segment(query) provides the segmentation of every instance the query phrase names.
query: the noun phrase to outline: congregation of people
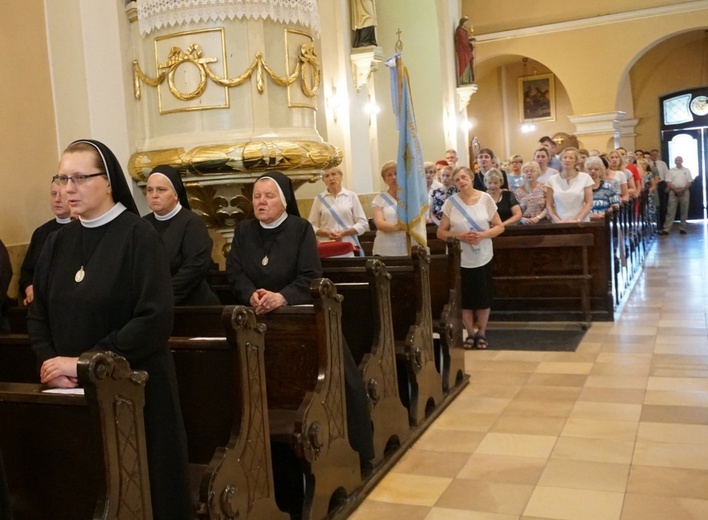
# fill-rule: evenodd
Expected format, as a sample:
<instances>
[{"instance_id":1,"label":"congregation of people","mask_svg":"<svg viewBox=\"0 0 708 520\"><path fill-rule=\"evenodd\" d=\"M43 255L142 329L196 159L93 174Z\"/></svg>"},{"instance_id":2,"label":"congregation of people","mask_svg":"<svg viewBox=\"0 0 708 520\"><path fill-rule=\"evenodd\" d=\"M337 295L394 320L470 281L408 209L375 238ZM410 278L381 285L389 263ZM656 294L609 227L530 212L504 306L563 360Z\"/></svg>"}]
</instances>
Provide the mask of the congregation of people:
<instances>
[{"instance_id":1,"label":"congregation of people","mask_svg":"<svg viewBox=\"0 0 708 520\"><path fill-rule=\"evenodd\" d=\"M19 277L19 301L29 308L27 325L42 383L50 387L76 388L78 355L90 349L105 349L124 356L134 368L148 371L150 378L146 394L145 420L154 519L191 518L185 431L179 405L174 366L167 343L172 328L174 305L219 305L219 299L207 281L213 244L204 222L192 211L179 171L170 166L158 166L148 175L144 194L151 213L141 218L120 164L107 145L90 139L69 144L49 185L50 205L54 217L34 231ZM659 158L657 150L628 152L621 148L604 153L568 147L557 153L555 141L544 135L528 162L519 153L501 161L490 148L481 148L470 166L459 165L456 150L446 150L444 159L424 163L428 199L427 224L436 226L438 239L456 238L461 242L462 321L466 332L465 349L484 349L493 296L493 242L508 226L587 222L604 218L606 213L648 188L652 215L663 234L668 234L680 208L680 233L685 233L691 175L678 156L671 170ZM389 160L380 168L384 190L373 199L369 221L357 194L343 187L344 172L337 166L323 172L324 190L315 197L307 220L301 218L291 181L281 172L269 172L256 179L252 196L253 216L236 225L225 271L237 302L253 307L256 314L265 314L283 306L311 303L310 282L322 275L321 257L364 255L359 237L373 226L376 231L372 254L384 257L409 255L411 240L398 216L397 163ZM350 442L365 469L374 455L365 391L353 359L345 343L344 372ZM0 241L0 305L4 305L11 274L7 251Z\"/></svg>"},{"instance_id":2,"label":"congregation of people","mask_svg":"<svg viewBox=\"0 0 708 520\"><path fill-rule=\"evenodd\" d=\"M445 159L424 163L429 198L427 224L437 226L437 238L446 239L452 236L460 239L462 251L462 317L467 336L464 346L468 349L483 349L489 345L485 336L492 301L492 239L510 226L562 223L578 223L604 219L607 213L639 196L645 188L648 193L649 218L655 222L662 235L670 231L676 212L680 208L680 232L685 235L691 174L676 157L676 168L669 170L659 158L659 150L627 152L623 147L606 152L567 147L558 153L556 142L550 136L542 136L532 154L532 160L524 162L522 154L514 154L507 160L500 160L490 148L481 148L473 158L471 167L459 165L456 150L446 150ZM374 255L400 255L406 248L406 236L396 224L395 212L396 192L394 163L387 163L382 170L382 178L389 189L377 197L374 203L374 221L377 227ZM382 217L388 207L388 221Z\"/></svg>"},{"instance_id":3,"label":"congregation of people","mask_svg":"<svg viewBox=\"0 0 708 520\"><path fill-rule=\"evenodd\" d=\"M659 229L659 234L668 234L678 212L681 222L679 230L685 232L690 187L692 178L681 157L675 158L676 168L669 169L664 161L660 160L658 150L629 152L622 147L605 152L567 147L559 153L555 142L548 136L544 136L539 141L529 160L525 162L521 154L515 154L503 161L489 148L482 148L472 159L471 169L475 189L490 193L495 201L504 225L573 222L602 219L606 212L640 194L645 187L649 192L651 217ZM437 167L437 173L434 177L426 167L426 178L429 194L428 224L440 225L442 204L458 189L448 183L457 169L457 156L455 150L448 150L445 160L425 163ZM441 162L448 165L449 170L440 166Z\"/></svg>"},{"instance_id":4,"label":"congregation of people","mask_svg":"<svg viewBox=\"0 0 708 520\"><path fill-rule=\"evenodd\" d=\"M462 167L470 177L473 189L487 194L494 204L502 226L579 222L603 219L607 212L636 196L646 187L650 195L649 210L662 235L669 234L678 211L680 219L679 232L685 234L691 176L678 156L675 161L676 167L671 169L660 159L658 150L628 152L622 147L603 153L568 147L558 153L556 142L550 136L542 136L527 162L521 154L514 154L507 160L500 159L491 148L481 148L473 158L469 168L458 164L457 151L448 149L441 160L424 162L424 172L428 197L427 224L442 227L445 220L445 205L461 191L457 180ZM345 257L365 254L358 238L372 227L376 233L372 253L381 257L408 255L412 243L398 217L397 209L399 192L396 161L387 161L381 168L381 179L386 188L372 200L369 220L357 194L343 187L344 171L338 166L326 170L321 177L326 189L314 198L307 221L314 234L315 254L319 257ZM174 305L214 305L220 302L206 281L207 273L216 266L211 260L212 240L203 222L192 212L179 172L170 166L158 166L148 176L145 190L146 200L152 212L142 218L157 232L168 259ZM75 209L81 205L67 196L65 192L81 191L98 177L107 175L90 173L75 178L59 174L50 183L50 207L55 217L38 228L33 235L19 275L19 298L26 307L35 301L36 266L40 264L42 247L51 235L64 228L73 229L72 218L80 220L84 227L101 227L103 221L87 223ZM287 294L263 299L262 287L249 286L252 292L242 297L245 304L257 304L258 312L263 312L267 301L274 309L288 301ZM96 246L84 237L81 264L75 276L78 283ZM261 275L271 261L279 269L277 256L266 253L260 261ZM304 265L295 265L284 277L290 283L297 277ZM476 326L467 333L479 334ZM3 280L10 268L3 268ZM308 284L303 280L300 290Z\"/></svg>"}]
</instances>

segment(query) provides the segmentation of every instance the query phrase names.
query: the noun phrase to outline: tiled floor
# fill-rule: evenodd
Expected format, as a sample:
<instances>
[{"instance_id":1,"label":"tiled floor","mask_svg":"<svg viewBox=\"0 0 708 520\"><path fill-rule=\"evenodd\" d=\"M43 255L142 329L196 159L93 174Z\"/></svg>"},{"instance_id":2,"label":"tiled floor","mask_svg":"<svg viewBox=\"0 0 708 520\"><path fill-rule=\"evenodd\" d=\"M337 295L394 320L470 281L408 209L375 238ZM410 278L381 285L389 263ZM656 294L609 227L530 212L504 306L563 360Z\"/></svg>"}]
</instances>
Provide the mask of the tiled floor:
<instances>
[{"instance_id":1,"label":"tiled floor","mask_svg":"<svg viewBox=\"0 0 708 520\"><path fill-rule=\"evenodd\" d=\"M399 519L422 520L708 520L708 231L704 223L691 223L689 234L660 237L648 257L645 269L616 323L594 323L575 353L489 351L468 352L466 362L471 377L469 385L375 489L352 516L352 520Z\"/></svg>"}]
</instances>

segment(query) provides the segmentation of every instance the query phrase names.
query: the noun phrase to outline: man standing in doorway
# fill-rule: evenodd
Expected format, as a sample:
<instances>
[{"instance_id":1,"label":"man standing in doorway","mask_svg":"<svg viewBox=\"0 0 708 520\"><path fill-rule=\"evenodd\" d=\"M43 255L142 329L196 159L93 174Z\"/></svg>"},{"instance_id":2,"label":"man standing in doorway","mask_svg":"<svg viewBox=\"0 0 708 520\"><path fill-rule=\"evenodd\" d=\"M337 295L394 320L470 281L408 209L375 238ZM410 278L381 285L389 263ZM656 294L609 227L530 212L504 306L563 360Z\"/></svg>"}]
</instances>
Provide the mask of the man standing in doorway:
<instances>
[{"instance_id":1,"label":"man standing in doorway","mask_svg":"<svg viewBox=\"0 0 708 520\"><path fill-rule=\"evenodd\" d=\"M678 155L675 159L675 167L668 171L667 184L669 192L667 212L666 218L663 229L658 233L662 235L667 235L670 231L676 215L677 205L680 205L680 224L679 228L681 234L686 234L686 223L688 215L690 193L689 192L692 180L691 172L683 166L683 158Z\"/></svg>"},{"instance_id":2,"label":"man standing in doorway","mask_svg":"<svg viewBox=\"0 0 708 520\"><path fill-rule=\"evenodd\" d=\"M656 149L652 149L650 153L649 165L655 177L659 179L656 191L655 205L658 209L658 217L657 224L659 228L664 224L666 217L668 201L668 189L666 181L669 173L669 169L666 163L659 158L659 151Z\"/></svg>"}]
</instances>

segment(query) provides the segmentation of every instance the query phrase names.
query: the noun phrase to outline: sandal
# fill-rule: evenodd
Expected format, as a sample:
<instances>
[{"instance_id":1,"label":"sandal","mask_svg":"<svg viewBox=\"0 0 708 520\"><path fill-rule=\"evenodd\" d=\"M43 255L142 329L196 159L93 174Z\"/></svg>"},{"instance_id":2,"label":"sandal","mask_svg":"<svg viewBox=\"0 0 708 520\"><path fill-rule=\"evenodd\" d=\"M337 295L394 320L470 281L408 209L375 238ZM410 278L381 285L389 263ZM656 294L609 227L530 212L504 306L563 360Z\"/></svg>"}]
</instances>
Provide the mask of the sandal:
<instances>
[{"instance_id":1,"label":"sandal","mask_svg":"<svg viewBox=\"0 0 708 520\"><path fill-rule=\"evenodd\" d=\"M476 346L476 338L470 335L466 339L463 344L463 348L466 350L472 350L477 347Z\"/></svg>"},{"instance_id":2,"label":"sandal","mask_svg":"<svg viewBox=\"0 0 708 520\"><path fill-rule=\"evenodd\" d=\"M475 337L474 341L474 345L476 349L481 349L479 350L487 349L488 347L488 343L486 337L483 335L477 334Z\"/></svg>"}]
</instances>

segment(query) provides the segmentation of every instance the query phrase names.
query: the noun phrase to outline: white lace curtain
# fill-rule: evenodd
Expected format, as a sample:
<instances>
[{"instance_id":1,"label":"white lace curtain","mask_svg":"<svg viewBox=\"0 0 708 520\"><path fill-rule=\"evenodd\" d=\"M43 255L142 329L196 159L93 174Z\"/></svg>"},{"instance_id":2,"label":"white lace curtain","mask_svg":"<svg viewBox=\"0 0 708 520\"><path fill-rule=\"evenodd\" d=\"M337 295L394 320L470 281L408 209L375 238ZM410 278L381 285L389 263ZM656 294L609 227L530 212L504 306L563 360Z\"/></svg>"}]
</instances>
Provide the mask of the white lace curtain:
<instances>
[{"instance_id":1,"label":"white lace curtain","mask_svg":"<svg viewBox=\"0 0 708 520\"><path fill-rule=\"evenodd\" d=\"M269 18L280 23L295 23L304 25L319 35L319 17L317 0L138 0L138 14L139 28L142 35L147 35L152 31L160 28L194 22L221 21L245 18L260 19Z\"/></svg>"}]
</instances>

